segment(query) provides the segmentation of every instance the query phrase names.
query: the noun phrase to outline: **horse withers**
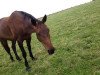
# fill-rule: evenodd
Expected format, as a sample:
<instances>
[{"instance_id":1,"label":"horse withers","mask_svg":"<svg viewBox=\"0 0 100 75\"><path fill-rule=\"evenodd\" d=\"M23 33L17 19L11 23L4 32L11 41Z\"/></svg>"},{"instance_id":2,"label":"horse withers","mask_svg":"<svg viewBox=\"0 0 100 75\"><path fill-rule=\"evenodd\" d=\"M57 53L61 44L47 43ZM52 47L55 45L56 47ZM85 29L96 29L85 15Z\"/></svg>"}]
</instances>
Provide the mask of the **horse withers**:
<instances>
[{"instance_id":1,"label":"horse withers","mask_svg":"<svg viewBox=\"0 0 100 75\"><path fill-rule=\"evenodd\" d=\"M31 35L32 33L36 33L37 38L43 45L47 50L50 55L53 54L55 49L52 44L50 38L49 29L45 23L47 19L47 18L46 14L41 21L32 16L32 15L22 11L14 11L9 17L5 17L1 19L0 20L0 39L1 43L5 50L10 56L10 58L13 62L14 60L11 54L10 49L8 45L7 40L13 41L12 42L12 48L16 57L16 59L20 61L21 60L16 51L16 40L18 44L20 49L21 49L22 54L25 62L26 70L29 70L30 68L30 67L27 60L26 55L26 54L25 50L23 46L23 41L26 40L27 45L29 52L30 56L32 59L32 60L36 59L34 58L31 50Z\"/></svg>"}]
</instances>

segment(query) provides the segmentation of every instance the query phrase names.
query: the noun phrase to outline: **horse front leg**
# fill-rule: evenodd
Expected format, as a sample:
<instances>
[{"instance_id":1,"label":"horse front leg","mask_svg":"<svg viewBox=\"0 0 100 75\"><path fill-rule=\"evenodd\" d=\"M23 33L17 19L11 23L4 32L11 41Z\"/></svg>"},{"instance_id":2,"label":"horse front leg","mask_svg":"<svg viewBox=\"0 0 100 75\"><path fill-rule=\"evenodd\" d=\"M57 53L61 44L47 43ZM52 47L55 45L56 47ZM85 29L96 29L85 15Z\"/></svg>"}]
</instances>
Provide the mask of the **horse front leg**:
<instances>
[{"instance_id":1,"label":"horse front leg","mask_svg":"<svg viewBox=\"0 0 100 75\"><path fill-rule=\"evenodd\" d=\"M7 40L2 40L1 43L4 48L6 51L10 56L11 61L14 61L13 56L11 54L10 49L8 45Z\"/></svg>"},{"instance_id":2,"label":"horse front leg","mask_svg":"<svg viewBox=\"0 0 100 75\"><path fill-rule=\"evenodd\" d=\"M33 61L35 58L33 56L31 49L31 37L29 37L26 41L29 52L29 54Z\"/></svg>"},{"instance_id":3,"label":"horse front leg","mask_svg":"<svg viewBox=\"0 0 100 75\"><path fill-rule=\"evenodd\" d=\"M30 68L26 57L27 56L23 46L23 40L18 40L18 43L19 47L21 50L25 63L26 69L27 71L31 69Z\"/></svg>"},{"instance_id":4,"label":"horse front leg","mask_svg":"<svg viewBox=\"0 0 100 75\"><path fill-rule=\"evenodd\" d=\"M16 48L16 40L14 41L12 41L12 48L17 60L20 61L21 61L21 60L17 53Z\"/></svg>"}]
</instances>

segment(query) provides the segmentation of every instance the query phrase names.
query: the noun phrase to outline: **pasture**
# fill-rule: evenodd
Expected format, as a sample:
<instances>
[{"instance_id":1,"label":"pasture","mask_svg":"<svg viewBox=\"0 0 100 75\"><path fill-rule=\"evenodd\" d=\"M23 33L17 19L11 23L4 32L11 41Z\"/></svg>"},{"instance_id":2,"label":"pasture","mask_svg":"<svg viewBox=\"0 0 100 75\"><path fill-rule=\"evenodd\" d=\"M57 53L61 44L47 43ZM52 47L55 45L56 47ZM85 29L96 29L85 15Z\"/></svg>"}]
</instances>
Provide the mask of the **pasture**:
<instances>
[{"instance_id":1,"label":"pasture","mask_svg":"<svg viewBox=\"0 0 100 75\"><path fill-rule=\"evenodd\" d=\"M37 39L34 33L32 36L32 41L31 46L32 44L32 49L33 55L38 59L34 61L33 62L29 56L26 44L24 42L24 46L27 53L27 58L30 66L32 67L30 72L26 72L24 64L24 60L18 62L15 58L13 51L11 50L13 56L15 60L15 62L11 62L8 55L0 44L0 75L100 75L100 0L97 0L78 6L56 13L52 14L48 16L47 24L50 30L51 38L52 42L56 49L55 53L53 55L49 55L42 45ZM18 46L17 47L17 51L19 56L23 59L21 52ZM11 44L9 41L9 46L11 46ZM35 16L34 13L33 15Z\"/></svg>"}]
</instances>

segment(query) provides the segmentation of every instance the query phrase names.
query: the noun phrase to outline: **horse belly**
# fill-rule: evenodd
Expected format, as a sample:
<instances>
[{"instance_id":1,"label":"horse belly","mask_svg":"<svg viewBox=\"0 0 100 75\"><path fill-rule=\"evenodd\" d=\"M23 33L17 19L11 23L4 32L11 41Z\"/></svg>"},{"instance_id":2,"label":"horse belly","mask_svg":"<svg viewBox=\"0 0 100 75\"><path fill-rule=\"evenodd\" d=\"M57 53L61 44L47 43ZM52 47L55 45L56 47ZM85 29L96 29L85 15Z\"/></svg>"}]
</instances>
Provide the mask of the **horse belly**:
<instances>
[{"instance_id":1,"label":"horse belly","mask_svg":"<svg viewBox=\"0 0 100 75\"><path fill-rule=\"evenodd\" d=\"M1 34L0 32L0 40L4 40L2 39L7 40L13 40L14 39L11 35Z\"/></svg>"}]
</instances>

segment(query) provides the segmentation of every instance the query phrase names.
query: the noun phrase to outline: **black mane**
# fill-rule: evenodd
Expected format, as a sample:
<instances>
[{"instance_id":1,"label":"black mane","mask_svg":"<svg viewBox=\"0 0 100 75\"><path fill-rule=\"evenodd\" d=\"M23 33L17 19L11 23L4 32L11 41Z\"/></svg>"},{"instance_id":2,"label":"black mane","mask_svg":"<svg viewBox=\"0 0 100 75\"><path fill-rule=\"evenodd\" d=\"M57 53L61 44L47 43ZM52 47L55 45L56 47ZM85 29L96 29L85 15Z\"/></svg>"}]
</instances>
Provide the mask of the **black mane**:
<instances>
[{"instance_id":1,"label":"black mane","mask_svg":"<svg viewBox=\"0 0 100 75\"><path fill-rule=\"evenodd\" d=\"M24 15L24 18L28 18L31 19L32 24L35 25L38 20L33 16L30 14L26 12L22 11L19 12L23 15Z\"/></svg>"}]
</instances>

